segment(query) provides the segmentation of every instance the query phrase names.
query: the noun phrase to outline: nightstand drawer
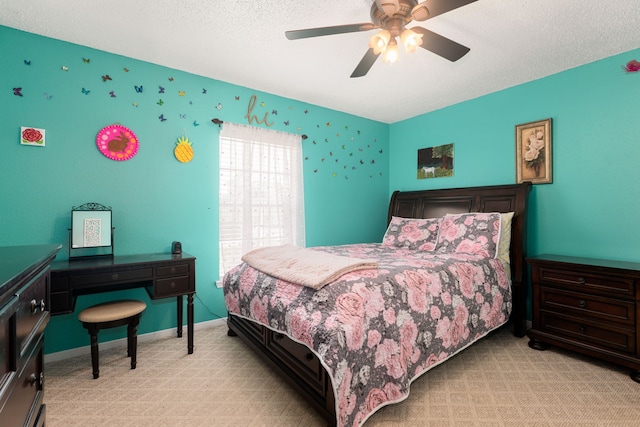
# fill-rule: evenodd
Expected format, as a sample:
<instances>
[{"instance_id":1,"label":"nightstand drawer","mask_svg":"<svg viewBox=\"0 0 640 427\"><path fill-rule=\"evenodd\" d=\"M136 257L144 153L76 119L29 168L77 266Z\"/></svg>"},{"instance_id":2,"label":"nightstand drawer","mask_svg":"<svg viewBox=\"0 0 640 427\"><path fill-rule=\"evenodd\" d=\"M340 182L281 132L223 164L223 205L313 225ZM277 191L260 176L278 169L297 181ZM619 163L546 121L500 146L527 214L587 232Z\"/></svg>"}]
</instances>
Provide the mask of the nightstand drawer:
<instances>
[{"instance_id":1,"label":"nightstand drawer","mask_svg":"<svg viewBox=\"0 0 640 427\"><path fill-rule=\"evenodd\" d=\"M636 305L634 301L620 300L581 293L540 286L540 308L547 311L553 311L581 317L587 317L600 320L619 323L625 325L634 326L636 321L635 311Z\"/></svg>"},{"instance_id":2,"label":"nightstand drawer","mask_svg":"<svg viewBox=\"0 0 640 427\"><path fill-rule=\"evenodd\" d=\"M585 273L579 270L565 269L557 269L541 266L539 269L539 280L541 284L545 283L560 286L582 292L589 292L612 296L618 295L631 297L635 296L635 280L630 278L618 277Z\"/></svg>"},{"instance_id":3,"label":"nightstand drawer","mask_svg":"<svg viewBox=\"0 0 640 427\"><path fill-rule=\"evenodd\" d=\"M548 332L560 337L564 337L576 340L582 343L588 343L596 346L600 348L604 348L619 352L634 354L636 349L635 340L636 335L634 330L618 327L608 324L591 321L584 319L570 317L541 311L541 324L539 330Z\"/></svg>"}]
</instances>

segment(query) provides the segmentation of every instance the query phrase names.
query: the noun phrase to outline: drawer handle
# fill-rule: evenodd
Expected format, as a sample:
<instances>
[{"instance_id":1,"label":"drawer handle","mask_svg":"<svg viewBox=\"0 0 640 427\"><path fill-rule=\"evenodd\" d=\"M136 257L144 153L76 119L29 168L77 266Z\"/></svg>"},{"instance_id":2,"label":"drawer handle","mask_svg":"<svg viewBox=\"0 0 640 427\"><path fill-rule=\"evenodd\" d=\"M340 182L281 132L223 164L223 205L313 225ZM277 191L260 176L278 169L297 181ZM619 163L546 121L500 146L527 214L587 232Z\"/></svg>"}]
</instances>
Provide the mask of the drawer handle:
<instances>
[{"instance_id":1,"label":"drawer handle","mask_svg":"<svg viewBox=\"0 0 640 427\"><path fill-rule=\"evenodd\" d=\"M171 273L175 273L176 271L175 267L171 267Z\"/></svg>"},{"instance_id":2,"label":"drawer handle","mask_svg":"<svg viewBox=\"0 0 640 427\"><path fill-rule=\"evenodd\" d=\"M46 303L44 299L41 299L39 303L38 303L36 299L34 299L30 301L31 311L32 314L36 314L39 310L42 312L44 312L46 308Z\"/></svg>"},{"instance_id":3,"label":"drawer handle","mask_svg":"<svg viewBox=\"0 0 640 427\"><path fill-rule=\"evenodd\" d=\"M173 289L177 286L176 285L175 282L171 282L170 284L170 288Z\"/></svg>"},{"instance_id":4,"label":"drawer handle","mask_svg":"<svg viewBox=\"0 0 640 427\"><path fill-rule=\"evenodd\" d=\"M32 387L37 384L41 387L43 386L44 382L44 374L42 371L38 376L36 373L32 373L29 377L28 379L29 383Z\"/></svg>"},{"instance_id":5,"label":"drawer handle","mask_svg":"<svg viewBox=\"0 0 640 427\"><path fill-rule=\"evenodd\" d=\"M580 308L585 308L586 306L586 302L583 300L579 300L578 304Z\"/></svg>"},{"instance_id":6,"label":"drawer handle","mask_svg":"<svg viewBox=\"0 0 640 427\"><path fill-rule=\"evenodd\" d=\"M114 273L112 276L112 280L117 280L119 279L119 275L118 273Z\"/></svg>"},{"instance_id":7,"label":"drawer handle","mask_svg":"<svg viewBox=\"0 0 640 427\"><path fill-rule=\"evenodd\" d=\"M580 332L585 333L586 333L586 328L587 330L586 326L582 325L579 328Z\"/></svg>"},{"instance_id":8,"label":"drawer handle","mask_svg":"<svg viewBox=\"0 0 640 427\"><path fill-rule=\"evenodd\" d=\"M305 359L308 361L312 361L313 359L313 353L309 352L307 354L306 352Z\"/></svg>"},{"instance_id":9,"label":"drawer handle","mask_svg":"<svg viewBox=\"0 0 640 427\"><path fill-rule=\"evenodd\" d=\"M585 278L581 277L579 277L577 281L578 284L585 284L586 282Z\"/></svg>"}]
</instances>

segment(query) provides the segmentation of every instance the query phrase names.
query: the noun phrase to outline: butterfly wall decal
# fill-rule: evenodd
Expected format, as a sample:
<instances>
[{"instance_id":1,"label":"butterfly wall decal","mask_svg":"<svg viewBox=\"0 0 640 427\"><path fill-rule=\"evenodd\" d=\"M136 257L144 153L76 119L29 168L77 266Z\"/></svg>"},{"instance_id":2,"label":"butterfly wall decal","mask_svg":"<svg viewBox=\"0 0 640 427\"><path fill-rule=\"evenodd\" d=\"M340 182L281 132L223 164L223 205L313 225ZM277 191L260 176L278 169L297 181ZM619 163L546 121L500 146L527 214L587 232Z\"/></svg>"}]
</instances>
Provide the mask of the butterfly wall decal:
<instances>
[{"instance_id":1,"label":"butterfly wall decal","mask_svg":"<svg viewBox=\"0 0 640 427\"><path fill-rule=\"evenodd\" d=\"M141 84L140 86L134 85L135 91L138 93L142 93L143 91L143 87Z\"/></svg>"},{"instance_id":2,"label":"butterfly wall decal","mask_svg":"<svg viewBox=\"0 0 640 427\"><path fill-rule=\"evenodd\" d=\"M203 95L204 94L208 93L207 92L207 91L204 87L202 90Z\"/></svg>"},{"instance_id":3,"label":"butterfly wall decal","mask_svg":"<svg viewBox=\"0 0 640 427\"><path fill-rule=\"evenodd\" d=\"M110 91L110 93L109 91L110 97L116 97L115 93L114 91Z\"/></svg>"},{"instance_id":4,"label":"butterfly wall decal","mask_svg":"<svg viewBox=\"0 0 640 427\"><path fill-rule=\"evenodd\" d=\"M196 120L194 120L193 125L194 127L199 126L199 123L196 122Z\"/></svg>"},{"instance_id":5,"label":"butterfly wall decal","mask_svg":"<svg viewBox=\"0 0 640 427\"><path fill-rule=\"evenodd\" d=\"M186 119L186 114L179 114L179 117L182 119Z\"/></svg>"},{"instance_id":6,"label":"butterfly wall decal","mask_svg":"<svg viewBox=\"0 0 640 427\"><path fill-rule=\"evenodd\" d=\"M102 81L105 82L113 79L107 74L102 76Z\"/></svg>"},{"instance_id":7,"label":"butterfly wall decal","mask_svg":"<svg viewBox=\"0 0 640 427\"><path fill-rule=\"evenodd\" d=\"M31 65L31 61L30 60L26 60L25 58L24 63L26 65Z\"/></svg>"},{"instance_id":8,"label":"butterfly wall decal","mask_svg":"<svg viewBox=\"0 0 640 427\"><path fill-rule=\"evenodd\" d=\"M162 114L159 116L159 120L162 122L167 120L164 116L164 114Z\"/></svg>"},{"instance_id":9,"label":"butterfly wall decal","mask_svg":"<svg viewBox=\"0 0 640 427\"><path fill-rule=\"evenodd\" d=\"M83 87L82 89L82 93L86 95L88 95L90 92L90 90L87 90L87 89Z\"/></svg>"},{"instance_id":10,"label":"butterfly wall decal","mask_svg":"<svg viewBox=\"0 0 640 427\"><path fill-rule=\"evenodd\" d=\"M22 91L22 87L14 87L13 90L14 95L22 97L24 95L20 92Z\"/></svg>"},{"instance_id":11,"label":"butterfly wall decal","mask_svg":"<svg viewBox=\"0 0 640 427\"><path fill-rule=\"evenodd\" d=\"M89 64L90 63L90 59L88 58L83 58L83 62L86 64Z\"/></svg>"},{"instance_id":12,"label":"butterfly wall decal","mask_svg":"<svg viewBox=\"0 0 640 427\"><path fill-rule=\"evenodd\" d=\"M52 95L47 94L49 93L44 93L44 98L48 100L52 99Z\"/></svg>"},{"instance_id":13,"label":"butterfly wall decal","mask_svg":"<svg viewBox=\"0 0 640 427\"><path fill-rule=\"evenodd\" d=\"M183 96L185 95L185 91L178 91L179 96Z\"/></svg>"},{"instance_id":14,"label":"butterfly wall decal","mask_svg":"<svg viewBox=\"0 0 640 427\"><path fill-rule=\"evenodd\" d=\"M157 105L161 106L165 103L164 102L161 98L157 103Z\"/></svg>"},{"instance_id":15,"label":"butterfly wall decal","mask_svg":"<svg viewBox=\"0 0 640 427\"><path fill-rule=\"evenodd\" d=\"M159 91L157 92L161 94L165 93L165 88L161 86L159 86Z\"/></svg>"},{"instance_id":16,"label":"butterfly wall decal","mask_svg":"<svg viewBox=\"0 0 640 427\"><path fill-rule=\"evenodd\" d=\"M61 68L63 71L68 71L69 69L68 67L63 65Z\"/></svg>"},{"instance_id":17,"label":"butterfly wall decal","mask_svg":"<svg viewBox=\"0 0 640 427\"><path fill-rule=\"evenodd\" d=\"M168 79L171 83L172 81L173 83L174 79L173 77L169 77Z\"/></svg>"}]
</instances>

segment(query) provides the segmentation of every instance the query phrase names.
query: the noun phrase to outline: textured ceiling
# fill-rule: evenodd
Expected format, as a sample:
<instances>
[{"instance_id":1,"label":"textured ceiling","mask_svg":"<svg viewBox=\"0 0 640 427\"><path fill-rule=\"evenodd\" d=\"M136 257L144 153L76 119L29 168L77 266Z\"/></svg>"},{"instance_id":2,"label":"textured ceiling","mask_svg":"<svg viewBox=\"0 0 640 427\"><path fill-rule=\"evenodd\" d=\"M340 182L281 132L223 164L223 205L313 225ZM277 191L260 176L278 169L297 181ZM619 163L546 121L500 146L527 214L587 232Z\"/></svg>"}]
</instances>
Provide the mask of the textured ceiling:
<instances>
[{"instance_id":1,"label":"textured ceiling","mask_svg":"<svg viewBox=\"0 0 640 427\"><path fill-rule=\"evenodd\" d=\"M368 39L375 31L345 34L290 41L284 35L285 30L370 22L369 11L372 0L112 0L99 2L83 0L0 0L0 24L10 27L146 61L384 122L391 123L640 47L640 0L481 0L419 24L472 49L459 61L452 63L423 49L408 55L400 48L400 62L386 65L380 58L366 76L354 80L349 76L368 48Z\"/></svg>"}]
</instances>

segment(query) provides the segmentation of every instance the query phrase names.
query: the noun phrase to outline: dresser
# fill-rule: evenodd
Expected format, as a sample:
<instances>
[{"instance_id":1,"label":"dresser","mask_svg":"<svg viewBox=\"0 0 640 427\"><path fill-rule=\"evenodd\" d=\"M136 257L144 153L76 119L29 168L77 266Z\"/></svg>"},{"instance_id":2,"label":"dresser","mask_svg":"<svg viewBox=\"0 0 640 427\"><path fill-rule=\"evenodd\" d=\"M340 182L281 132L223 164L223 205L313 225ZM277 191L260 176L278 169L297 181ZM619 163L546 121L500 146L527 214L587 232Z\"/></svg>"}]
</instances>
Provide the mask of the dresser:
<instances>
[{"instance_id":1,"label":"dresser","mask_svg":"<svg viewBox=\"0 0 640 427\"><path fill-rule=\"evenodd\" d=\"M638 331L638 320L640 316L640 263L551 255L543 255L526 259L531 268L533 315L532 327L528 332L530 348L544 350L550 344L630 368L630 377L640 383L640 335Z\"/></svg>"},{"instance_id":2,"label":"dresser","mask_svg":"<svg viewBox=\"0 0 640 427\"><path fill-rule=\"evenodd\" d=\"M36 245L30 246L0 247L0 338L2 345L0 356L0 426L44 426L46 410L43 402L44 386L43 333L49 319L49 293L50 279L49 266L61 247L60 245Z\"/></svg>"}]
</instances>

